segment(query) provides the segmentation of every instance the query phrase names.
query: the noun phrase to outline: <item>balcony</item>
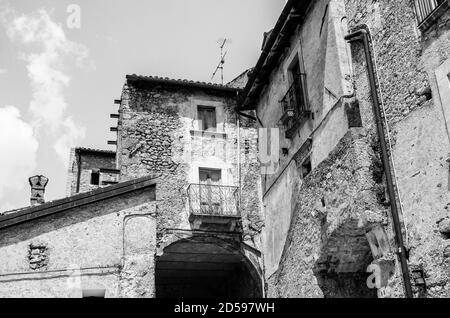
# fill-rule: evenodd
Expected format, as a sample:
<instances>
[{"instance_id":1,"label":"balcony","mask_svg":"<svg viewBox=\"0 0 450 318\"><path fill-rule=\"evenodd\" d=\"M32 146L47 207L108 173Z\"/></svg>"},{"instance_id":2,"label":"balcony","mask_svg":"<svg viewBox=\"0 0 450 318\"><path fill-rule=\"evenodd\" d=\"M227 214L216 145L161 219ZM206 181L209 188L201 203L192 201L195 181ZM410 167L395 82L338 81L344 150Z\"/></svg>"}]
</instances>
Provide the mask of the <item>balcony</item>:
<instances>
[{"instance_id":1,"label":"balcony","mask_svg":"<svg viewBox=\"0 0 450 318\"><path fill-rule=\"evenodd\" d=\"M239 195L239 187L224 186L205 184L192 184L188 187L189 213L189 220L194 230L208 230L232 232L239 231L240 219L240 212L238 207Z\"/></svg>"},{"instance_id":2,"label":"balcony","mask_svg":"<svg viewBox=\"0 0 450 318\"><path fill-rule=\"evenodd\" d=\"M307 102L306 81L306 74L301 74L295 78L291 86L284 97L280 102L282 109L283 114L281 120L282 123L285 128L287 138L292 138L298 128L303 122L306 119L310 118L312 113L309 107Z\"/></svg>"},{"instance_id":3,"label":"balcony","mask_svg":"<svg viewBox=\"0 0 450 318\"><path fill-rule=\"evenodd\" d=\"M416 14L418 22L418 27L421 31L425 31L427 29L447 10L449 6L448 4L448 0L415 0L414 2Z\"/></svg>"}]
</instances>

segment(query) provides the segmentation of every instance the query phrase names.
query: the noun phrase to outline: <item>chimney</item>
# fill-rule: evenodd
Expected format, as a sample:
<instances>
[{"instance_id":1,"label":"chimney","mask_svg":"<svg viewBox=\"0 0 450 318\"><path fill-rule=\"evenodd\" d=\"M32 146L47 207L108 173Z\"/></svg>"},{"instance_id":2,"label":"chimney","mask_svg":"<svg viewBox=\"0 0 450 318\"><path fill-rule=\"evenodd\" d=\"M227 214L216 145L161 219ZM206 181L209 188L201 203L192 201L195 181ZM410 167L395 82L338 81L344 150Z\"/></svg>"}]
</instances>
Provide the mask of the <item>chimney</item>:
<instances>
[{"instance_id":1,"label":"chimney","mask_svg":"<svg viewBox=\"0 0 450 318\"><path fill-rule=\"evenodd\" d=\"M44 196L45 191L45 187L48 183L49 179L41 175L39 177L38 175L29 178L29 183L31 187L31 206L36 206L45 203Z\"/></svg>"}]
</instances>

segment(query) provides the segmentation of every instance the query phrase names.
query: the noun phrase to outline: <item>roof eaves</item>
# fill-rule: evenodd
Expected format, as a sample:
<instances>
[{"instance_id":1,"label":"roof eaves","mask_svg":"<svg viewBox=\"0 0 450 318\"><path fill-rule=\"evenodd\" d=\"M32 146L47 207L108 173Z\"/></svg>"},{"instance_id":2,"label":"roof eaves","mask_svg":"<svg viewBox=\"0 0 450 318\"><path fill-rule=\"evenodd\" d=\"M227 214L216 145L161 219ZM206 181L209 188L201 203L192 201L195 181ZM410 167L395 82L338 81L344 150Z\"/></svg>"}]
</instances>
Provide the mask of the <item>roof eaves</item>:
<instances>
[{"instance_id":1,"label":"roof eaves","mask_svg":"<svg viewBox=\"0 0 450 318\"><path fill-rule=\"evenodd\" d=\"M143 76L134 74L132 75L126 75L127 82L131 83L134 82L140 82L153 84L160 85L166 85L188 87L206 89L214 90L218 91L229 92L229 93L233 92L235 93L240 91L240 89L232 87L225 85L196 81L181 79L177 79L165 78L154 76Z\"/></svg>"},{"instance_id":2,"label":"roof eaves","mask_svg":"<svg viewBox=\"0 0 450 318\"><path fill-rule=\"evenodd\" d=\"M42 204L42 205L15 210L18 212L5 214L0 216L0 229L9 227L43 217L65 211L82 206L111 198L120 195L149 187L156 186L158 176L147 176L142 178L132 180L101 188L88 192Z\"/></svg>"},{"instance_id":3,"label":"roof eaves","mask_svg":"<svg viewBox=\"0 0 450 318\"><path fill-rule=\"evenodd\" d=\"M282 46L276 45L280 38L289 38L291 34L285 33L284 29L288 21L303 20L313 0L288 0L274 28L267 38L264 44L263 50L253 71L247 84L242 93L237 106L237 111L254 110L255 106L251 99L249 103L249 95L258 95L266 85L268 81L267 78L270 74L276 65L276 62L284 51Z\"/></svg>"}]
</instances>

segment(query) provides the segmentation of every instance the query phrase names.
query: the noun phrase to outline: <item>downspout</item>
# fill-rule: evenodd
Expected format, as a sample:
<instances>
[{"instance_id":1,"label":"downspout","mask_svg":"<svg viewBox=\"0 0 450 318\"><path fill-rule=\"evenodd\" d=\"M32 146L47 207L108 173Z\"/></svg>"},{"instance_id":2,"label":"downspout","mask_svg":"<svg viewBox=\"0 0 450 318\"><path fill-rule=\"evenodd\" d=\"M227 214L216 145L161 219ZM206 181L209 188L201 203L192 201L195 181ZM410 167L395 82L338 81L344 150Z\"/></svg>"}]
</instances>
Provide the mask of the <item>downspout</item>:
<instances>
[{"instance_id":1,"label":"downspout","mask_svg":"<svg viewBox=\"0 0 450 318\"><path fill-rule=\"evenodd\" d=\"M380 141L382 160L385 171L385 173L392 214L396 243L398 248L397 253L400 261L406 297L409 298L413 298L412 290L407 259L407 252L404 244L399 215L396 199L389 158L380 108L380 103L377 92L376 75L374 69L369 42L369 32L364 28L350 34L345 37L345 40L352 42L362 40L364 47L366 61L373 102L373 109L375 116L378 136Z\"/></svg>"},{"instance_id":2,"label":"downspout","mask_svg":"<svg viewBox=\"0 0 450 318\"><path fill-rule=\"evenodd\" d=\"M77 151L77 180L76 193L79 193L80 189L80 185L81 171L81 155L79 151Z\"/></svg>"},{"instance_id":3,"label":"downspout","mask_svg":"<svg viewBox=\"0 0 450 318\"><path fill-rule=\"evenodd\" d=\"M238 113L237 120L237 129L238 129L237 133L238 145L237 143L238 153L238 174L239 190L238 207L239 215L241 215L241 199L242 193L241 174L241 143L240 138L241 140L240 127L240 117Z\"/></svg>"}]
</instances>

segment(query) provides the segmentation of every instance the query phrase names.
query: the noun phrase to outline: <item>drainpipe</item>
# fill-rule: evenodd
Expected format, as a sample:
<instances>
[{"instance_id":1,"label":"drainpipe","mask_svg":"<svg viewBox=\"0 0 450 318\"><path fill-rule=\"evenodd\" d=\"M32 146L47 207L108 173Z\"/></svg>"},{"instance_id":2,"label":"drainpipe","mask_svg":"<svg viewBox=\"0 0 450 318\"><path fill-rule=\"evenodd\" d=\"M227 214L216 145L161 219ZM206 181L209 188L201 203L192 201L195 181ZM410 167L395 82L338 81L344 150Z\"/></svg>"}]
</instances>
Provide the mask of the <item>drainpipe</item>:
<instances>
[{"instance_id":1,"label":"drainpipe","mask_svg":"<svg viewBox=\"0 0 450 318\"><path fill-rule=\"evenodd\" d=\"M81 171L82 165L81 160L81 156L80 152L76 150L77 154L77 178L76 193L79 193L80 189L80 185Z\"/></svg>"},{"instance_id":2,"label":"drainpipe","mask_svg":"<svg viewBox=\"0 0 450 318\"><path fill-rule=\"evenodd\" d=\"M376 75L374 68L369 42L370 32L364 28L346 36L345 40L352 42L362 40L364 47L366 61L373 102L373 110L375 114L376 123L378 136L380 141L382 159L385 172L392 214L396 243L398 248L397 253L400 261L406 297L409 298L413 298L412 290L407 259L407 254L403 239L398 209L396 199L389 158L380 108L380 100L379 102L376 80Z\"/></svg>"},{"instance_id":3,"label":"drainpipe","mask_svg":"<svg viewBox=\"0 0 450 318\"><path fill-rule=\"evenodd\" d=\"M238 203L239 215L241 215L241 201L242 193L241 174L241 143L240 138L241 140L241 136L240 131L241 133L240 126L240 117L238 114L237 119L237 136L238 146L237 144L238 152L238 170L239 194Z\"/></svg>"}]
</instances>

